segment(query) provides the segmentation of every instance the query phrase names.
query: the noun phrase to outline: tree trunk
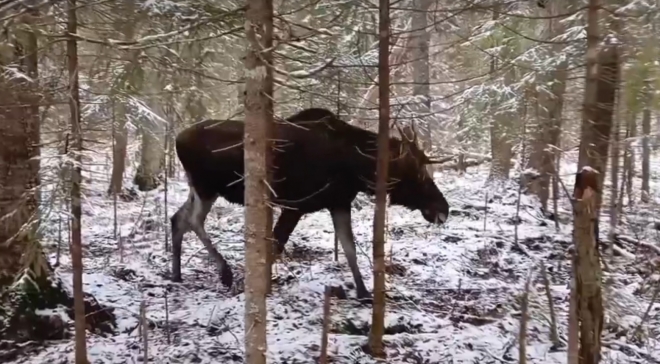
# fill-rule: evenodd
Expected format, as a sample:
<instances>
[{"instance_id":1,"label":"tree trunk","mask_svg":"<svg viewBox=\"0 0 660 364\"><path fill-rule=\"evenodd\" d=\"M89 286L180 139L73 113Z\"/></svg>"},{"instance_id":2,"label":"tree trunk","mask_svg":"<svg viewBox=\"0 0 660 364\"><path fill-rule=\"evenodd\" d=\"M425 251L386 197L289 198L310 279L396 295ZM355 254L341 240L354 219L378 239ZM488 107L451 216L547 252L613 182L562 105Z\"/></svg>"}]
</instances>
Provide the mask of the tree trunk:
<instances>
[{"instance_id":1,"label":"tree trunk","mask_svg":"<svg viewBox=\"0 0 660 364\"><path fill-rule=\"evenodd\" d=\"M416 128L421 131L423 149L427 151L431 151L431 125L429 124L432 118L429 117L431 109L430 87L429 53L430 33L427 28L427 12L433 1L431 0L414 0L414 5L415 11L412 17L412 35L413 39L410 41L411 53L413 59L412 63L413 83L413 95L415 99L414 109L419 120L419 115L423 115L421 121L421 127Z\"/></svg>"},{"instance_id":2,"label":"tree trunk","mask_svg":"<svg viewBox=\"0 0 660 364\"><path fill-rule=\"evenodd\" d=\"M531 149L526 168L536 171L535 178L527 182L527 190L540 198L543 211L547 213L551 177L554 173L554 162L561 133L563 102L564 94L566 89L567 71L568 62L561 62L554 71L549 72L540 79L544 86L549 87L549 92L542 90L537 93L537 122L533 132L533 139L530 145ZM549 20L546 39L550 40L564 32L565 27L560 18L553 18ZM549 4L549 16L564 13L566 4L562 1L554 1ZM561 44L554 44L551 49L554 54L564 52L565 45Z\"/></svg>"},{"instance_id":3,"label":"tree trunk","mask_svg":"<svg viewBox=\"0 0 660 364\"><path fill-rule=\"evenodd\" d=\"M464 154L465 149L464 142L466 138L464 137L465 133L465 121L463 116L459 115L458 123L458 127L459 131L456 137L457 139L459 153L457 159L457 170L461 176L466 172L467 166L466 167L465 152Z\"/></svg>"},{"instance_id":4,"label":"tree trunk","mask_svg":"<svg viewBox=\"0 0 660 364\"><path fill-rule=\"evenodd\" d=\"M389 0L380 0L379 5L379 65L378 69L379 97L379 113L376 182L376 202L373 225L373 248L372 246L374 280L372 316L372 323L368 340L368 349L373 357L385 357L383 345L385 310L385 229L387 188L389 157L390 82L389 49L390 31Z\"/></svg>"},{"instance_id":5,"label":"tree trunk","mask_svg":"<svg viewBox=\"0 0 660 364\"><path fill-rule=\"evenodd\" d=\"M15 64L19 70L28 76L30 80L18 77L10 78L8 72L0 72L0 117L0 134L2 138L0 145L0 287L7 287L25 267L32 267L35 262L25 260L31 256L41 258L39 254L29 254L30 247L40 248L37 242L36 229L38 221L38 190L40 186L40 150L38 146L40 139L40 130L38 70L38 47L36 34L31 31L19 30L11 33L14 51L5 53L0 50L0 66ZM48 280L49 270L34 269L38 283Z\"/></svg>"},{"instance_id":6,"label":"tree trunk","mask_svg":"<svg viewBox=\"0 0 660 364\"><path fill-rule=\"evenodd\" d=\"M265 155L267 170L267 182L272 185L274 171L272 162L273 154L272 138L274 125L274 116L275 104L273 67L267 67L266 72L266 83L264 87L267 105L266 109L269 115L267 119L266 132L266 144ZM273 229L273 213L272 204L267 203L265 207L266 212L266 220L264 226L268 243L266 245L266 254L268 258L268 265L265 273L266 285L266 294L272 293L272 266L274 262L273 246L270 242L274 242L272 233ZM266 1L268 18L264 25L264 34L262 37L264 44L264 48L269 49L273 48L273 23L272 19L273 9L273 1ZM266 52L261 54L266 62L272 65L274 64L273 52ZM271 201L273 197L271 189L267 188L268 201Z\"/></svg>"},{"instance_id":7,"label":"tree trunk","mask_svg":"<svg viewBox=\"0 0 660 364\"><path fill-rule=\"evenodd\" d=\"M402 65L406 52L409 48L409 44L413 38L409 36L401 36L393 40L391 38L391 42L396 45L391 52L388 61L391 66L390 72L395 72ZM362 99L359 106L362 110L358 119L359 126L368 129L372 129L372 124L363 119L368 115L368 109L372 107L376 103L377 89L377 85L373 84L369 88Z\"/></svg>"},{"instance_id":8,"label":"tree trunk","mask_svg":"<svg viewBox=\"0 0 660 364\"><path fill-rule=\"evenodd\" d=\"M267 0L249 0L245 25L248 50L245 59L246 76L244 156L245 160L245 306L245 364L265 364L267 351L267 316L266 297L268 290L268 285L264 278L268 274L270 257L268 256L270 240L269 216L273 213L268 205L270 192L267 185L269 149L269 134L273 120L272 104L268 97L272 90L272 86L268 84L272 79L268 74L268 66L261 57L262 49L266 49L272 40L267 38L272 35L272 3Z\"/></svg>"},{"instance_id":9,"label":"tree trunk","mask_svg":"<svg viewBox=\"0 0 660 364\"><path fill-rule=\"evenodd\" d=\"M613 122L613 126L611 138L611 146L610 155L611 171L610 204L609 208L610 222L608 237L610 244L613 244L614 237L618 223L618 213L619 211L618 204L620 164L620 157L621 147L620 143L621 139L621 114L622 98L620 93L617 98L615 118Z\"/></svg>"},{"instance_id":10,"label":"tree trunk","mask_svg":"<svg viewBox=\"0 0 660 364\"><path fill-rule=\"evenodd\" d=\"M490 127L490 140L492 161L488 178L487 183L507 180L509 177L512 164L511 164L513 140L512 136L514 131L513 121L516 117L515 112L509 111L496 110L498 106L503 104L507 101L506 97L497 97L499 105L493 102L489 107L494 115ZM504 82L507 87L515 81L515 67L510 65L504 74ZM497 69L497 58L492 56L490 67L491 74L494 75ZM493 22L497 21L499 17L499 11L493 11Z\"/></svg>"},{"instance_id":11,"label":"tree trunk","mask_svg":"<svg viewBox=\"0 0 660 364\"><path fill-rule=\"evenodd\" d=\"M114 117L113 126L113 136L114 142L112 170L108 192L110 194L120 194L123 188L123 179L125 171L128 138L127 121L129 113L127 109L127 100L117 98L115 93L136 93L141 87L142 83L140 79L142 74L138 58L140 54L140 50L128 50L121 56L125 63L122 74L119 78L117 84L113 85L113 113ZM123 33L124 41L133 41L137 34L139 23L135 0L125 0L122 19L122 23L117 24L115 28Z\"/></svg>"},{"instance_id":12,"label":"tree trunk","mask_svg":"<svg viewBox=\"0 0 660 364\"><path fill-rule=\"evenodd\" d=\"M492 161L488 178L488 182L499 181L503 181L508 179L510 175L510 171L512 167L511 159L513 155L512 147L513 143L512 137L513 121L516 115L509 111L499 111L495 116L490 126L491 149ZM508 73L515 72L512 68Z\"/></svg>"},{"instance_id":13,"label":"tree trunk","mask_svg":"<svg viewBox=\"0 0 660 364\"><path fill-rule=\"evenodd\" d=\"M602 274L597 243L598 235L598 220L602 189L606 163L607 151L612 122L612 115L618 82L618 49L616 44L607 44L599 51L598 9L601 5L599 0L589 0L589 7L587 13L587 26L586 79L581 131L581 139L578 169L574 190L574 225L573 238L576 254L574 262L575 281L576 285L574 292L580 330L579 363L598 364L600 359L601 337L603 318L603 310L601 286Z\"/></svg>"},{"instance_id":14,"label":"tree trunk","mask_svg":"<svg viewBox=\"0 0 660 364\"><path fill-rule=\"evenodd\" d=\"M68 311L74 305L70 294L64 287L61 281L52 276L52 268L42 250L37 232L40 217L38 212L40 180L40 133L41 115L39 111L39 105L45 92L38 83L38 43L36 35L31 27L39 16L37 10L30 10L20 18L27 26L21 29L10 29L8 42L12 45L11 52L0 51L0 66L12 66L30 78L9 78L7 73L0 73L0 133L3 141L0 145L0 292L0 307L0 320L3 324L2 335L6 345L19 344L15 349L21 351L20 343L33 340L40 341L65 337L67 328L57 314L49 316L43 314L35 315L35 310L53 309L64 306ZM89 295L87 316L93 329L100 329L108 334L112 332L111 326L115 326L112 308L102 307Z\"/></svg>"},{"instance_id":15,"label":"tree trunk","mask_svg":"<svg viewBox=\"0 0 660 364\"><path fill-rule=\"evenodd\" d=\"M84 300L83 285L82 243L81 228L81 222L82 212L81 208L82 156L82 143L83 139L81 126L77 40L71 36L67 41L67 57L69 85L69 102L72 140L71 147L74 157L75 164L72 169L71 180L71 203L72 225L71 257L72 261L75 322L75 364L87 364L85 304ZM77 34L77 27L76 0L68 0L67 5L68 20L67 25L67 33L72 34Z\"/></svg>"},{"instance_id":16,"label":"tree trunk","mask_svg":"<svg viewBox=\"0 0 660 364\"><path fill-rule=\"evenodd\" d=\"M153 114L143 118L140 127L141 138L142 142L140 163L135 176L134 181L140 191L149 191L155 189L159 186L160 182L161 173L163 169L164 147L164 139L167 122L164 118L163 106L159 99L154 96L150 96L148 100L147 105ZM153 90L160 90L163 88L157 86L163 84L156 71L148 71L150 80L149 84L155 86Z\"/></svg>"},{"instance_id":17,"label":"tree trunk","mask_svg":"<svg viewBox=\"0 0 660 364\"><path fill-rule=\"evenodd\" d=\"M585 90L585 99L581 131L581 139L578 166L579 170L586 166L593 168L598 172L598 191L602 191L606 171L609 142L612 129L614 109L619 79L619 50L616 44L606 44L602 50L598 51L598 33L591 33L591 48L587 48L587 64L588 72ZM599 211L602 203L601 192L597 196L595 208ZM612 28L618 28L617 20L611 20Z\"/></svg>"},{"instance_id":18,"label":"tree trunk","mask_svg":"<svg viewBox=\"0 0 660 364\"><path fill-rule=\"evenodd\" d=\"M575 291L580 332L579 363L597 364L600 360L601 338L604 317L602 295L602 270L600 264L600 256L597 245L597 227L595 223L597 216L598 187L599 179L598 172L593 169L586 167L576 176L575 195L574 227L573 238L577 254L574 261L576 276L576 287Z\"/></svg>"},{"instance_id":19,"label":"tree trunk","mask_svg":"<svg viewBox=\"0 0 660 364\"><path fill-rule=\"evenodd\" d=\"M642 159L641 164L642 174L641 201L647 204L650 200L650 149L649 140L651 132L651 103L652 97L650 88L650 84L647 83L645 94L645 103L642 118Z\"/></svg>"},{"instance_id":20,"label":"tree trunk","mask_svg":"<svg viewBox=\"0 0 660 364\"><path fill-rule=\"evenodd\" d=\"M567 364L579 364L579 325L577 305L577 291L576 282L577 272L576 254L574 250L571 257L572 269L572 275L570 283L568 317L568 332L567 337L568 341L567 350Z\"/></svg>"},{"instance_id":21,"label":"tree trunk","mask_svg":"<svg viewBox=\"0 0 660 364\"><path fill-rule=\"evenodd\" d=\"M637 114L629 110L629 115L627 125L626 139L628 139L625 143L626 149L624 162L625 188L625 193L628 197L628 206L631 207L634 205L633 190L633 182L635 174L636 164L635 151L632 144L633 143L632 139L636 138L637 134Z\"/></svg>"}]
</instances>

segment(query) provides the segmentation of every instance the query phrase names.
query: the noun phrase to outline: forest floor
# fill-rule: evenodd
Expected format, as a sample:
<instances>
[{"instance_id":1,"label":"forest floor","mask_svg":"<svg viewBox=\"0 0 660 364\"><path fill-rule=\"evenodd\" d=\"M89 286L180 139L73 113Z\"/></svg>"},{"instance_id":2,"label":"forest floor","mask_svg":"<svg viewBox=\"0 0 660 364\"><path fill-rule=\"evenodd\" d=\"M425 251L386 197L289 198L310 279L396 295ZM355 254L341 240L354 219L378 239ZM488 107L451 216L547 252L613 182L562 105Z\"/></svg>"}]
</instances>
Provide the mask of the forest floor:
<instances>
[{"instance_id":1,"label":"forest floor","mask_svg":"<svg viewBox=\"0 0 660 364\"><path fill-rule=\"evenodd\" d=\"M535 199L522 195L518 211L518 186L513 184L496 189L485 187L488 165L473 167L463 177L454 172L436 173L437 182L453 209L445 227L431 227L419 214L396 206L388 209L388 295L385 339L389 363L518 363L520 300L528 275L533 274L530 295L530 318L526 343L528 363L565 363L571 238L572 218L568 201L562 193L558 231L553 221L542 217ZM137 329L140 303L145 301L149 324L149 362L158 363L243 363L244 294L232 295L221 285L200 241L191 232L184 238L183 283L174 283L167 279L171 255L164 250L170 215L186 200L188 188L182 177L169 183L167 215L164 208L164 188L137 194L134 200L117 202L118 239L114 237L114 212L112 199L106 196L105 169L97 169L91 181L87 178L83 210L84 288L103 304L114 308L118 324L117 335L106 337L88 333L88 350L91 363L142 363L143 347ZM338 263L333 258L334 237L329 213L321 212L305 216L286 245L289 257L274 268L273 294L268 300L268 363L317 363L321 339L324 285L342 285L347 288L348 300L332 300L329 354L332 363L375 363L359 347L367 341L372 306L360 304L355 298L352 277L340 248ZM627 207L615 256L607 257L606 288L606 324L603 337L603 363L659 363L660 304L653 304L643 324L642 320L652 300L660 275L655 269L660 250L655 220L660 197L660 158L652 163L654 203ZM242 275L243 247L243 208L218 200L206 223L207 230L238 276ZM359 264L367 286L372 288L371 245L373 205L361 196L353 208L353 224L359 251ZM51 341L30 356L17 359L14 363L73 363L73 340ZM547 268L562 346L554 348L550 340L548 302L538 267L542 261ZM66 283L71 284L70 257L65 238L57 272ZM58 223L47 228L45 244L51 262L55 262L58 237ZM563 178L568 190L572 192L574 163L563 164ZM606 236L607 218L603 219L601 235Z\"/></svg>"}]
</instances>

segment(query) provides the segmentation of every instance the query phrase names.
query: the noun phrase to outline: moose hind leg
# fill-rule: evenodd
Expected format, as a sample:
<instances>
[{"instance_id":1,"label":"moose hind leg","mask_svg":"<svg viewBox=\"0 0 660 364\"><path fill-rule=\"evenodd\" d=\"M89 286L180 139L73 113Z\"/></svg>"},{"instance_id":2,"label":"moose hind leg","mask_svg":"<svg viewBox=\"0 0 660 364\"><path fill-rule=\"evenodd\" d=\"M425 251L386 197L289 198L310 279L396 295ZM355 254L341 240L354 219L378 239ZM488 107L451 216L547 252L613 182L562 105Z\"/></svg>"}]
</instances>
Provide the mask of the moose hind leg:
<instances>
[{"instance_id":1,"label":"moose hind leg","mask_svg":"<svg viewBox=\"0 0 660 364\"><path fill-rule=\"evenodd\" d=\"M331 210L331 214L335 231L340 241L354 279L356 285L357 297L360 299L367 299L372 297L371 293L367 290L357 263L357 256L355 243L351 225L351 218L350 207L347 209L335 209Z\"/></svg>"},{"instance_id":2,"label":"moose hind leg","mask_svg":"<svg viewBox=\"0 0 660 364\"><path fill-rule=\"evenodd\" d=\"M229 288L232 286L233 280L232 270L222 255L214 247L210 238L205 230L204 225L206 218L217 197L208 199L203 199L194 191L191 207L191 212L189 222L191 228L200 240L215 263L221 278L221 283L225 286Z\"/></svg>"},{"instance_id":3,"label":"moose hind leg","mask_svg":"<svg viewBox=\"0 0 660 364\"><path fill-rule=\"evenodd\" d=\"M181 271L182 240L183 241L184 234L191 230L189 222L190 218L190 207L192 203L193 195L191 191L187 200L170 219L171 225L172 247L172 280L176 282L182 282Z\"/></svg>"}]
</instances>

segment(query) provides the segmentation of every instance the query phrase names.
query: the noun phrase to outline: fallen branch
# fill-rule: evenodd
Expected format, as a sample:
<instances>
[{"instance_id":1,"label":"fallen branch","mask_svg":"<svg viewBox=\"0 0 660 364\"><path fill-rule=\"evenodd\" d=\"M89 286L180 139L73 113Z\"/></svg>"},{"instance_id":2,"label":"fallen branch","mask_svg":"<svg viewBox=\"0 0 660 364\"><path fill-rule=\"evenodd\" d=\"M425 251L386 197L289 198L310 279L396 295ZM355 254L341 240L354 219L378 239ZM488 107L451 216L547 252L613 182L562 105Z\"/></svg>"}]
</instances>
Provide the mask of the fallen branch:
<instances>
[{"instance_id":1,"label":"fallen branch","mask_svg":"<svg viewBox=\"0 0 660 364\"><path fill-rule=\"evenodd\" d=\"M660 247L657 246L651 243L644 242L638 239L631 237L623 235L617 235L617 239L616 240L634 245L635 245L653 250L655 253L660 255Z\"/></svg>"},{"instance_id":2,"label":"fallen branch","mask_svg":"<svg viewBox=\"0 0 660 364\"><path fill-rule=\"evenodd\" d=\"M645 360L648 363L655 363L660 364L660 360L656 359L650 354L633 345L628 344L620 342L611 342L605 340L601 342L604 347L607 347L613 350L624 348L629 351L634 353Z\"/></svg>"},{"instance_id":3,"label":"fallen branch","mask_svg":"<svg viewBox=\"0 0 660 364\"><path fill-rule=\"evenodd\" d=\"M625 257L625 258L633 260L636 258L634 254L628 251L622 247L618 246L618 244L614 242L612 242L611 248L613 252L617 253L621 256Z\"/></svg>"}]
</instances>

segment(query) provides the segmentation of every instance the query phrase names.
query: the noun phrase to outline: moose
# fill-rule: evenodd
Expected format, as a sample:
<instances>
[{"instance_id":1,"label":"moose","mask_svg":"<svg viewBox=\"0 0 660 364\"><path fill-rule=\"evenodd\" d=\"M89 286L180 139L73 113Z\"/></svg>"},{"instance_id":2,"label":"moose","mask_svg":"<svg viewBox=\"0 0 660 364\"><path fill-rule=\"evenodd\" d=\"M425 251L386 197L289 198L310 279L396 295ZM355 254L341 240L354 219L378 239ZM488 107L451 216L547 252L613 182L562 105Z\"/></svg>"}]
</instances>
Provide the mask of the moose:
<instances>
[{"instance_id":1,"label":"moose","mask_svg":"<svg viewBox=\"0 0 660 364\"><path fill-rule=\"evenodd\" d=\"M371 294L366 288L358 267L354 237L351 225L351 204L359 192L374 194L376 171L377 134L354 126L340 119L331 111L321 108L308 108L285 119L274 122L272 140L272 176L269 185L272 191L271 203L282 208L273 230L274 252L277 256L284 251L284 247L299 221L304 215L326 209L330 212L336 235L340 242L354 279L358 299L370 298ZM172 244L172 281L181 282L181 258L183 235L192 230L201 241L216 264L223 286L232 287L232 271L226 260L214 247L204 228L205 219L216 199L221 196L231 203L244 205L244 150L243 146L244 126L242 121L208 119L186 128L177 135L175 143L177 155L186 173L190 190L188 199L171 218ZM426 165L439 162L430 159L418 146L414 129L409 127L399 128L401 139L391 137L389 141L390 151L388 189L391 204L404 206L411 210L419 210L426 221L439 225L445 223L449 214L449 204L427 171Z\"/></svg>"}]
</instances>

